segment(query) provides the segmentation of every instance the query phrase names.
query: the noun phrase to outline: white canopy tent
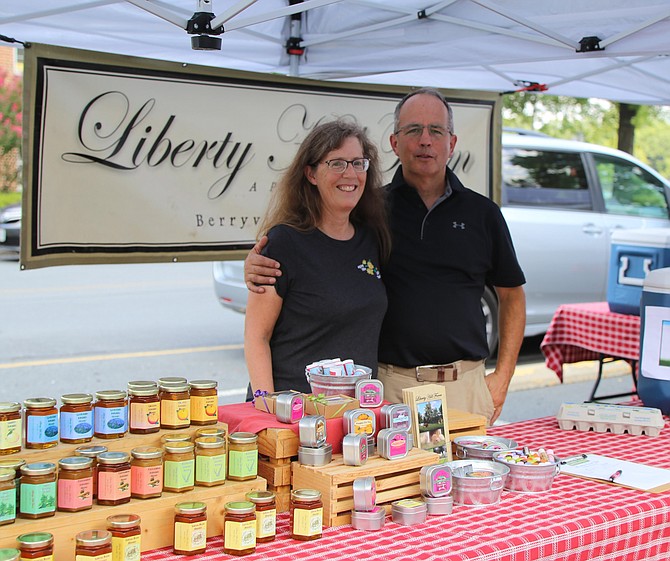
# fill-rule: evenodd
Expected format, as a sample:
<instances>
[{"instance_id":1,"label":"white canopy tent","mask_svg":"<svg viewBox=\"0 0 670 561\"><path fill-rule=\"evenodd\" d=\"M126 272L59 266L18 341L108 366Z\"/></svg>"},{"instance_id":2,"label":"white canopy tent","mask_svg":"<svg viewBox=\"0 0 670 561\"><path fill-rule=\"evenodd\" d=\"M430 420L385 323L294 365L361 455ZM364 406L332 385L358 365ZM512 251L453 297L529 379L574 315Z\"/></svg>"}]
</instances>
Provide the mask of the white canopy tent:
<instances>
[{"instance_id":1,"label":"white canopy tent","mask_svg":"<svg viewBox=\"0 0 670 561\"><path fill-rule=\"evenodd\" d=\"M0 34L24 42L34 42L226 68L292 75L318 79L506 92L522 89L579 97L597 97L637 104L670 104L670 1L661 0L350 0L3 0L0 4ZM186 28L195 11L206 13L204 21L223 28L221 50L193 50Z\"/></svg>"}]
</instances>

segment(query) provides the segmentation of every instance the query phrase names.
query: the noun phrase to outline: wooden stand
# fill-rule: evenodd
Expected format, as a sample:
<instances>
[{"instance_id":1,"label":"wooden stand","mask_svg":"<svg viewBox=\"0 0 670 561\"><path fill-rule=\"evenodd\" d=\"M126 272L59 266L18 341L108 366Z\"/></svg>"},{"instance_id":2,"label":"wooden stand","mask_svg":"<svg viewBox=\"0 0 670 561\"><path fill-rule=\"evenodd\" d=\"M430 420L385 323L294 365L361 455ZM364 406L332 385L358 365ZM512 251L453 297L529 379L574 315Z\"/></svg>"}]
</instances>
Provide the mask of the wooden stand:
<instances>
[{"instance_id":1,"label":"wooden stand","mask_svg":"<svg viewBox=\"0 0 670 561\"><path fill-rule=\"evenodd\" d=\"M276 495L277 512L284 512L289 510L291 484L291 462L298 455L299 437L291 429L269 428L261 431L258 436L259 459L258 474L266 480L268 490L274 491Z\"/></svg>"}]
</instances>

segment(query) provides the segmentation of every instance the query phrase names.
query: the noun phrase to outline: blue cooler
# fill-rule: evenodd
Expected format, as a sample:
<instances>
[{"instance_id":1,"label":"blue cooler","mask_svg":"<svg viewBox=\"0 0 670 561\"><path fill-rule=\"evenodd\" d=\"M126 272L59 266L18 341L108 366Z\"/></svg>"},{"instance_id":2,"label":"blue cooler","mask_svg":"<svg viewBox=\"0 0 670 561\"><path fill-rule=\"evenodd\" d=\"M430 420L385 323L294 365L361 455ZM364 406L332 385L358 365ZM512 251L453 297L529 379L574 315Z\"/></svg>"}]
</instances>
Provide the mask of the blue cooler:
<instances>
[{"instance_id":1,"label":"blue cooler","mask_svg":"<svg viewBox=\"0 0 670 561\"><path fill-rule=\"evenodd\" d=\"M660 409L664 415L670 415L670 359L664 355L670 355L670 296L670 267L651 271L644 282L641 301L641 330L639 372L637 384L638 395L646 407L652 407ZM645 335L645 329L648 325L649 329Z\"/></svg>"},{"instance_id":2,"label":"blue cooler","mask_svg":"<svg viewBox=\"0 0 670 561\"><path fill-rule=\"evenodd\" d=\"M639 315L643 283L649 271L666 267L670 267L670 228L649 228L647 229L627 229L615 230L611 237L611 249L608 273L607 300L611 312Z\"/></svg>"}]
</instances>

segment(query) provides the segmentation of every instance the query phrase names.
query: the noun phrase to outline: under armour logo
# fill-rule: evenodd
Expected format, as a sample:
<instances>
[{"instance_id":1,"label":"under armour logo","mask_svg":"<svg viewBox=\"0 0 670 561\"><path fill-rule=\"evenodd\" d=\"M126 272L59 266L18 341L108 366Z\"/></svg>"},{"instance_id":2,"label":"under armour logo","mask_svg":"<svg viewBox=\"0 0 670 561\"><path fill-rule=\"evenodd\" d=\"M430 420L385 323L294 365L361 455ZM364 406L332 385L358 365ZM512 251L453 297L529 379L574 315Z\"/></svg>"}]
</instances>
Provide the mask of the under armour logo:
<instances>
[{"instance_id":1,"label":"under armour logo","mask_svg":"<svg viewBox=\"0 0 670 561\"><path fill-rule=\"evenodd\" d=\"M463 222L458 222L454 221L452 224L452 226L454 229L458 229L459 228L463 230L465 229L465 223Z\"/></svg>"}]
</instances>

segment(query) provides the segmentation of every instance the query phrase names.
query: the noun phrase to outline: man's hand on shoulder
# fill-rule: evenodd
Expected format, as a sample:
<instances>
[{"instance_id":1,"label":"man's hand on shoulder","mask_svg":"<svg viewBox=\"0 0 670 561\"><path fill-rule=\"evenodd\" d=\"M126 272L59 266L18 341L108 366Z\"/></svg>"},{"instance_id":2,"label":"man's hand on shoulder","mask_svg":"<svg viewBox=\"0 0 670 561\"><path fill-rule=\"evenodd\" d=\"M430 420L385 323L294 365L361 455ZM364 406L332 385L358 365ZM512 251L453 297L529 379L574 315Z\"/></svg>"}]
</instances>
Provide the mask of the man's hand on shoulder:
<instances>
[{"instance_id":1,"label":"man's hand on shoulder","mask_svg":"<svg viewBox=\"0 0 670 561\"><path fill-rule=\"evenodd\" d=\"M263 236L254 246L250 251L244 262L244 280L247 287L250 291L261 294L265 292L264 285L273 285L276 281L276 277L281 276L280 265L278 262L268 257L261 255L261 251L267 244L268 240L267 236Z\"/></svg>"}]
</instances>

